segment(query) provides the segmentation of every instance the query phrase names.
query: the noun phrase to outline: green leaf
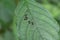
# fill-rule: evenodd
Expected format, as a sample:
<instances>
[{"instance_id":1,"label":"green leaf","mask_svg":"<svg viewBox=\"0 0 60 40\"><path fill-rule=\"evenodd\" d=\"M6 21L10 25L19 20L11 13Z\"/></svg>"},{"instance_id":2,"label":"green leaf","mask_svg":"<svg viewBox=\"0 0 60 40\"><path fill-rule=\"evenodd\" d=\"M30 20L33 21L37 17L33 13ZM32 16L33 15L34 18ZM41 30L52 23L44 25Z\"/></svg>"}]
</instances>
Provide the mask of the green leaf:
<instances>
[{"instance_id":1,"label":"green leaf","mask_svg":"<svg viewBox=\"0 0 60 40\"><path fill-rule=\"evenodd\" d=\"M15 7L16 7L15 0L0 0L0 22L2 22L6 24L6 23L11 22L11 21L13 17L14 12L13 14Z\"/></svg>"},{"instance_id":2,"label":"green leaf","mask_svg":"<svg viewBox=\"0 0 60 40\"><path fill-rule=\"evenodd\" d=\"M16 5L15 0L0 0L0 20L1 28L0 29L1 29L5 30L7 27L11 25L13 19L14 13L14 12Z\"/></svg>"},{"instance_id":3,"label":"green leaf","mask_svg":"<svg viewBox=\"0 0 60 40\"><path fill-rule=\"evenodd\" d=\"M4 35L4 40L14 40L14 36L13 36L12 32L8 31L6 31Z\"/></svg>"},{"instance_id":4,"label":"green leaf","mask_svg":"<svg viewBox=\"0 0 60 40\"><path fill-rule=\"evenodd\" d=\"M14 36L13 36L12 32L7 30L4 34L0 34L0 40L14 40Z\"/></svg>"},{"instance_id":5,"label":"green leaf","mask_svg":"<svg viewBox=\"0 0 60 40\"><path fill-rule=\"evenodd\" d=\"M3 38L1 34L0 36L0 40L3 40Z\"/></svg>"},{"instance_id":6,"label":"green leaf","mask_svg":"<svg viewBox=\"0 0 60 40\"><path fill-rule=\"evenodd\" d=\"M58 34L59 30L59 25L57 23L48 11L45 9L38 3L34 1L30 0L24 0L19 3L17 8L16 8L14 21L13 24L13 29L16 40L58 40L59 38Z\"/></svg>"}]
</instances>

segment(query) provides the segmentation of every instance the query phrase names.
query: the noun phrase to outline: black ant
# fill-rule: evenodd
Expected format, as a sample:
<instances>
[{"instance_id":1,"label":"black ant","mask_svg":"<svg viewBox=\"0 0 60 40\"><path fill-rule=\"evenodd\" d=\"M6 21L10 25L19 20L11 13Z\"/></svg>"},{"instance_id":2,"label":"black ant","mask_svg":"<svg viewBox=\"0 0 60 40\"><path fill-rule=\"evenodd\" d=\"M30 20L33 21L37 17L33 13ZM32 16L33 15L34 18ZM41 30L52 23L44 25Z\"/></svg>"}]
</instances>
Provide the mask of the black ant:
<instances>
[{"instance_id":1,"label":"black ant","mask_svg":"<svg viewBox=\"0 0 60 40\"><path fill-rule=\"evenodd\" d=\"M31 21L32 25L34 25L33 21L32 23Z\"/></svg>"},{"instance_id":2,"label":"black ant","mask_svg":"<svg viewBox=\"0 0 60 40\"><path fill-rule=\"evenodd\" d=\"M25 20L29 19L28 18L26 13L24 16L25 16L24 19Z\"/></svg>"},{"instance_id":3,"label":"black ant","mask_svg":"<svg viewBox=\"0 0 60 40\"><path fill-rule=\"evenodd\" d=\"M28 21L28 23L34 25L34 23L30 21Z\"/></svg>"}]
</instances>

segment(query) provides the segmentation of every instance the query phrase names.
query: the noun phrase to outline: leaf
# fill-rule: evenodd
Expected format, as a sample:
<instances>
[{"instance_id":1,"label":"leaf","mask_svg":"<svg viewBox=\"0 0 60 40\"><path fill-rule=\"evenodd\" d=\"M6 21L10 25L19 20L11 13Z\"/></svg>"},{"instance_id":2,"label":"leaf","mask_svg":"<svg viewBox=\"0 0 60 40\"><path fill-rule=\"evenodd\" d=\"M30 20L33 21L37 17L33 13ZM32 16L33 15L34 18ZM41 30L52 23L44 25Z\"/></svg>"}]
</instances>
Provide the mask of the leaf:
<instances>
[{"instance_id":1,"label":"leaf","mask_svg":"<svg viewBox=\"0 0 60 40\"><path fill-rule=\"evenodd\" d=\"M13 36L12 32L8 31L6 31L4 35L4 40L14 40L14 36Z\"/></svg>"},{"instance_id":2,"label":"leaf","mask_svg":"<svg viewBox=\"0 0 60 40\"><path fill-rule=\"evenodd\" d=\"M16 5L15 0L0 0L0 20L1 28L0 29L3 29L4 30L11 25L14 14L14 12Z\"/></svg>"},{"instance_id":3,"label":"leaf","mask_svg":"<svg viewBox=\"0 0 60 40\"><path fill-rule=\"evenodd\" d=\"M6 24L7 23L11 22L11 21L13 17L14 12L13 14L13 12L15 8L16 7L15 2L14 0L0 0L0 22L2 22Z\"/></svg>"},{"instance_id":4,"label":"leaf","mask_svg":"<svg viewBox=\"0 0 60 40\"><path fill-rule=\"evenodd\" d=\"M21 2L19 3L17 8L16 8L14 20L13 25L13 30L16 40L58 40L59 38L58 34L59 30L59 25L57 23L48 11L45 9L38 3L34 1L30 0L21 0L23 1L19 1Z\"/></svg>"},{"instance_id":5,"label":"leaf","mask_svg":"<svg viewBox=\"0 0 60 40\"><path fill-rule=\"evenodd\" d=\"M3 40L3 38L0 34L0 40Z\"/></svg>"},{"instance_id":6,"label":"leaf","mask_svg":"<svg viewBox=\"0 0 60 40\"><path fill-rule=\"evenodd\" d=\"M11 32L7 30L4 34L0 34L0 40L14 40L14 36L13 36L12 32Z\"/></svg>"}]
</instances>

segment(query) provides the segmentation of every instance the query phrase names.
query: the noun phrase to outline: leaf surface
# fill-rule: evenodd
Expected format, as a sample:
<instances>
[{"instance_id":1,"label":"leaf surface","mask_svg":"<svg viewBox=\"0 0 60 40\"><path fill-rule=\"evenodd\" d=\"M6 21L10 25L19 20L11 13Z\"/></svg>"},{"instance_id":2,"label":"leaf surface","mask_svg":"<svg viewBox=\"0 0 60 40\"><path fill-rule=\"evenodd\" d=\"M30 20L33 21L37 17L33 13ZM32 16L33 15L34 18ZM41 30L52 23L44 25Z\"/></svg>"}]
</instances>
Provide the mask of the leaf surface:
<instances>
[{"instance_id":1,"label":"leaf surface","mask_svg":"<svg viewBox=\"0 0 60 40\"><path fill-rule=\"evenodd\" d=\"M1 34L0 35L0 40L14 40L14 36L13 36L12 32L7 30L5 33Z\"/></svg>"},{"instance_id":2,"label":"leaf surface","mask_svg":"<svg viewBox=\"0 0 60 40\"><path fill-rule=\"evenodd\" d=\"M11 21L13 17L13 14L15 13L13 13L16 6L15 1L16 0L0 0L0 22L2 22L6 24L7 23L11 22Z\"/></svg>"},{"instance_id":3,"label":"leaf surface","mask_svg":"<svg viewBox=\"0 0 60 40\"><path fill-rule=\"evenodd\" d=\"M22 0L18 5L17 9L16 7L14 22L13 23L13 30L16 37L16 40L58 40L59 38L58 34L59 30L59 27L57 23L48 11L45 9L38 3L34 1L30 0Z\"/></svg>"},{"instance_id":4,"label":"leaf surface","mask_svg":"<svg viewBox=\"0 0 60 40\"><path fill-rule=\"evenodd\" d=\"M6 30L8 26L9 27L12 23L13 17L14 16L14 12L16 5L15 0L0 0L0 26L1 24L0 30L3 29L1 30Z\"/></svg>"}]
</instances>

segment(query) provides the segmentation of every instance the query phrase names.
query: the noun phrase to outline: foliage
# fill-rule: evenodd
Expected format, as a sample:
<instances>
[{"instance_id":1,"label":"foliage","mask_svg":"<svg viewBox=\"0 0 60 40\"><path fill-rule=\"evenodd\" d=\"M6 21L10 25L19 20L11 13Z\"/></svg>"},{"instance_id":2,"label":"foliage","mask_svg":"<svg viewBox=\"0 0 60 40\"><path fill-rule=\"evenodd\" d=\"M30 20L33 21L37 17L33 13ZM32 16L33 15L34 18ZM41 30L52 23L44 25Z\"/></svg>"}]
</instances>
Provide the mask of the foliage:
<instances>
[{"instance_id":1,"label":"foliage","mask_svg":"<svg viewBox=\"0 0 60 40\"><path fill-rule=\"evenodd\" d=\"M60 18L59 14L60 15L59 9L60 11L59 6L58 8L59 5L58 1L59 3L59 0L53 1L55 0L50 1L52 0L0 0L0 40L60 40L59 38L60 34L59 29L60 31L59 26L57 22L58 21L60 23L59 19L60 20L59 16ZM53 10L51 10L52 7ZM55 6L57 5L58 4L58 6ZM48 12L50 11L51 13ZM47 11L48 9L49 11ZM51 14L52 12L52 16ZM54 19L53 17L54 15ZM50 4L47 4L48 3ZM51 4L52 3L54 4ZM55 4L56 2L56 5Z\"/></svg>"},{"instance_id":2,"label":"foliage","mask_svg":"<svg viewBox=\"0 0 60 40\"><path fill-rule=\"evenodd\" d=\"M46 1L42 0L38 0L36 1L42 4L46 9L50 11L55 19L59 22L60 22L60 0L44 0ZM40 2L40 1L41 1L42 2Z\"/></svg>"}]
</instances>

